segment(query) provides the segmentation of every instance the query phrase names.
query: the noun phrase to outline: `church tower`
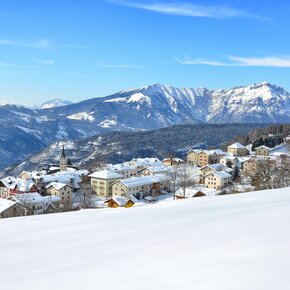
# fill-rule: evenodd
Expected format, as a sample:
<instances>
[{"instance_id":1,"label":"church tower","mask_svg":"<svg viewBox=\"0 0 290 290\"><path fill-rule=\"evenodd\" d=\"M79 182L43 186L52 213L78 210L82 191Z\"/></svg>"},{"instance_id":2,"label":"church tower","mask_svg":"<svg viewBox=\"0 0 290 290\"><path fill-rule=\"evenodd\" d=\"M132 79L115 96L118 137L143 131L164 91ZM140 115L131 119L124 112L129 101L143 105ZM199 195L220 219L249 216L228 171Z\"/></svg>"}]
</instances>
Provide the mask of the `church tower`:
<instances>
[{"instance_id":1,"label":"church tower","mask_svg":"<svg viewBox=\"0 0 290 290\"><path fill-rule=\"evenodd\" d=\"M64 144L63 146L60 158L60 171L66 171L67 167L67 158L65 154L64 148Z\"/></svg>"}]
</instances>

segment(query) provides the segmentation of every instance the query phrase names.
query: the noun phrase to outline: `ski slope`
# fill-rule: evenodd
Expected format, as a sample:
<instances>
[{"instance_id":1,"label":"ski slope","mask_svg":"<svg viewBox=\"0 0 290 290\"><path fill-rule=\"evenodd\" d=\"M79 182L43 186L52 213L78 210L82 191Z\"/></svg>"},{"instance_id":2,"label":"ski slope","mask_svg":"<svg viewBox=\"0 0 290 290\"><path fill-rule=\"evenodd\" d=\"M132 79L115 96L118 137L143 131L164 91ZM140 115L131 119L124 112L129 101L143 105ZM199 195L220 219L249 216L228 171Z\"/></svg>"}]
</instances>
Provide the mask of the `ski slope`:
<instances>
[{"instance_id":1,"label":"ski slope","mask_svg":"<svg viewBox=\"0 0 290 290\"><path fill-rule=\"evenodd\" d=\"M78 212L6 219L0 220L0 289L39 290L72 290L76 289L121 290L267 290L290 290L290 188L282 189L226 196L207 197L165 202L153 205L126 209L85 210Z\"/></svg>"}]
</instances>

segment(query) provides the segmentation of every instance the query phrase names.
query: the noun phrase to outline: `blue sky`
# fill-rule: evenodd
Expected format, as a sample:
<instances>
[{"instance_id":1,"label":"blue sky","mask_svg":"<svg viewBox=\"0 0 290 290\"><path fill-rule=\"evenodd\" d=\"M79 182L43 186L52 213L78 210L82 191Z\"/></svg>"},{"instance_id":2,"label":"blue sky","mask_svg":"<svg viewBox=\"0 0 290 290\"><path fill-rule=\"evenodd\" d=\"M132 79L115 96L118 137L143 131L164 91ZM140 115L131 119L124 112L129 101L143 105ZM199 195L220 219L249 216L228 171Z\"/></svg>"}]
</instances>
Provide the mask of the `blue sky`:
<instances>
[{"instance_id":1,"label":"blue sky","mask_svg":"<svg viewBox=\"0 0 290 290\"><path fill-rule=\"evenodd\" d=\"M53 98L62 98L77 101L95 97L100 97L124 89L159 83L181 87L207 87L211 89L224 88L266 81L281 85L290 91L290 2L282 0L271 1L225 0L206 1L146 0L139 1L107 0L102 1L84 0L0 0L0 103L11 102L31 105Z\"/></svg>"}]
</instances>

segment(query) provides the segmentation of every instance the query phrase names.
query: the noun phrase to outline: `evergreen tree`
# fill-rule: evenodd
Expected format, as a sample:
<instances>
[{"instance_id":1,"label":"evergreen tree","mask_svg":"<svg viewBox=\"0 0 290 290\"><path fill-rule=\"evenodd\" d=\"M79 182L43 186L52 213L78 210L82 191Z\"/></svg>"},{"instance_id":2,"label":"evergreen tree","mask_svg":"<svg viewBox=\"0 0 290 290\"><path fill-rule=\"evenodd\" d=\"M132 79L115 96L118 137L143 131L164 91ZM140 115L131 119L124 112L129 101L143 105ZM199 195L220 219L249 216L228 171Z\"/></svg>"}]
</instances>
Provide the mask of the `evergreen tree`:
<instances>
[{"instance_id":1,"label":"evergreen tree","mask_svg":"<svg viewBox=\"0 0 290 290\"><path fill-rule=\"evenodd\" d=\"M233 174L233 181L235 181L239 180L240 176L240 170L238 166L235 166Z\"/></svg>"}]
</instances>

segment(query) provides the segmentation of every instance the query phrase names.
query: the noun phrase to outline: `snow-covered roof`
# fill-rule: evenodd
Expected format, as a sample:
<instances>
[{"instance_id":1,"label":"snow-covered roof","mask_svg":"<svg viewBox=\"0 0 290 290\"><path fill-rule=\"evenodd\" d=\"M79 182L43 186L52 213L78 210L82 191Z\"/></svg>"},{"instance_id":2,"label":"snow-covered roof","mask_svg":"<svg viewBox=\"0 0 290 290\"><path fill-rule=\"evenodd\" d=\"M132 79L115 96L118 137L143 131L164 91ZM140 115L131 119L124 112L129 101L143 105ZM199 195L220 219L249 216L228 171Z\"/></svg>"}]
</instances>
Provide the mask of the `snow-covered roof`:
<instances>
[{"instance_id":1,"label":"snow-covered roof","mask_svg":"<svg viewBox=\"0 0 290 290\"><path fill-rule=\"evenodd\" d=\"M178 196L182 197L191 198L195 196L198 192L202 192L203 193L207 196L215 196L218 192L218 191L214 189L204 188L195 188L188 187L185 191L185 197L181 188L176 191L175 195Z\"/></svg>"},{"instance_id":2,"label":"snow-covered roof","mask_svg":"<svg viewBox=\"0 0 290 290\"><path fill-rule=\"evenodd\" d=\"M39 194L40 193L34 192L32 193L27 193L19 194L15 195L15 199L25 204L42 203L44 202L44 197Z\"/></svg>"},{"instance_id":3,"label":"snow-covered roof","mask_svg":"<svg viewBox=\"0 0 290 290\"><path fill-rule=\"evenodd\" d=\"M9 176L5 178L1 180L1 181L6 188L13 189L16 187L16 181L15 177L11 176Z\"/></svg>"},{"instance_id":4,"label":"snow-covered roof","mask_svg":"<svg viewBox=\"0 0 290 290\"><path fill-rule=\"evenodd\" d=\"M134 164L132 165L141 166L148 166L152 165L153 166L158 165L162 166L163 165L162 161L161 161L157 158L136 158L132 159L129 163L130 165Z\"/></svg>"},{"instance_id":5,"label":"snow-covered roof","mask_svg":"<svg viewBox=\"0 0 290 290\"><path fill-rule=\"evenodd\" d=\"M133 164L131 165L127 163L121 163L119 164L107 164L105 168L111 171L121 172L126 171L132 171L137 169L137 166L133 165Z\"/></svg>"},{"instance_id":6,"label":"snow-covered roof","mask_svg":"<svg viewBox=\"0 0 290 290\"><path fill-rule=\"evenodd\" d=\"M47 189L51 187L53 187L57 190L59 190L66 186L68 186L72 187L73 186L66 184L68 183L53 182L50 183L44 187Z\"/></svg>"},{"instance_id":7,"label":"snow-covered roof","mask_svg":"<svg viewBox=\"0 0 290 290\"><path fill-rule=\"evenodd\" d=\"M255 150L260 149L265 149L270 150L270 148L264 145L258 147L256 147Z\"/></svg>"},{"instance_id":8,"label":"snow-covered roof","mask_svg":"<svg viewBox=\"0 0 290 290\"><path fill-rule=\"evenodd\" d=\"M125 206L128 201L133 199L129 198L128 198L121 196L113 196L113 197L106 201L104 202L106 203L110 201L110 200L114 200L119 206Z\"/></svg>"},{"instance_id":9,"label":"snow-covered roof","mask_svg":"<svg viewBox=\"0 0 290 290\"><path fill-rule=\"evenodd\" d=\"M83 175L84 176L86 176L90 173L86 170L73 170L75 171L65 170L67 171L57 172L53 174L45 174L40 177L42 178L44 183L47 183L56 182L69 184L69 183L73 182L73 186L76 188L80 188L79 183L81 183Z\"/></svg>"},{"instance_id":10,"label":"snow-covered roof","mask_svg":"<svg viewBox=\"0 0 290 290\"><path fill-rule=\"evenodd\" d=\"M61 198L59 196L55 195L50 195L52 196L45 196L43 197L44 201L44 202L48 203L52 203L61 201Z\"/></svg>"},{"instance_id":11,"label":"snow-covered roof","mask_svg":"<svg viewBox=\"0 0 290 290\"><path fill-rule=\"evenodd\" d=\"M5 211L11 207L16 204L16 202L9 200L1 198L0 199L0 213L4 212Z\"/></svg>"},{"instance_id":12,"label":"snow-covered roof","mask_svg":"<svg viewBox=\"0 0 290 290\"><path fill-rule=\"evenodd\" d=\"M149 166L147 167L143 170L147 170L151 172L152 173L159 173L157 172L167 173L169 171L169 167L161 166Z\"/></svg>"},{"instance_id":13,"label":"snow-covered roof","mask_svg":"<svg viewBox=\"0 0 290 290\"><path fill-rule=\"evenodd\" d=\"M219 149L214 149L216 150L210 150L212 151L219 155L226 155L226 154L223 150Z\"/></svg>"},{"instance_id":14,"label":"snow-covered roof","mask_svg":"<svg viewBox=\"0 0 290 290\"><path fill-rule=\"evenodd\" d=\"M101 171L96 171L90 175L89 176L89 177L103 179L120 179L124 177L120 174L116 172L109 170L103 170Z\"/></svg>"},{"instance_id":15,"label":"snow-covered roof","mask_svg":"<svg viewBox=\"0 0 290 290\"><path fill-rule=\"evenodd\" d=\"M170 180L170 177L167 176L163 174L157 174L159 175L154 175L139 177L134 177L126 179L121 180L119 181L123 184L128 188L132 188L140 186L149 185L154 183L158 183Z\"/></svg>"},{"instance_id":16,"label":"snow-covered roof","mask_svg":"<svg viewBox=\"0 0 290 290\"><path fill-rule=\"evenodd\" d=\"M246 149L246 147L240 143L238 142L237 142L229 146L228 147L228 148L233 149Z\"/></svg>"},{"instance_id":17,"label":"snow-covered roof","mask_svg":"<svg viewBox=\"0 0 290 290\"><path fill-rule=\"evenodd\" d=\"M213 174L221 178L222 179L226 178L230 178L231 176L230 174L224 171L213 171L215 172L211 172L205 176L208 176L212 174Z\"/></svg>"}]
</instances>

